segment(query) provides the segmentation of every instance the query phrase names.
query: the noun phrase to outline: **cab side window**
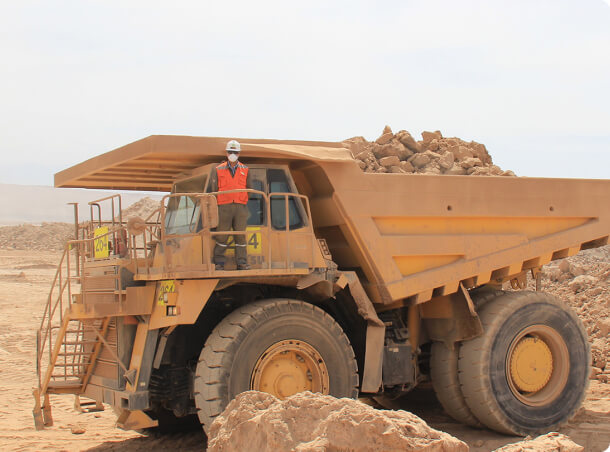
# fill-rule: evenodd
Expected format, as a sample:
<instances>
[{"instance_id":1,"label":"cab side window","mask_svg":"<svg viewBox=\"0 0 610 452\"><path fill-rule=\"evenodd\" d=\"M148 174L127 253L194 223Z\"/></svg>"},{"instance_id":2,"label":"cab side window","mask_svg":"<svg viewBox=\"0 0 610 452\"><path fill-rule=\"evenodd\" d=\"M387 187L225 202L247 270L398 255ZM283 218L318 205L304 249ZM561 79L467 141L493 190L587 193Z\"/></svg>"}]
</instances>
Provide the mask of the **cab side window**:
<instances>
[{"instance_id":1,"label":"cab side window","mask_svg":"<svg viewBox=\"0 0 610 452\"><path fill-rule=\"evenodd\" d=\"M286 230L286 198L283 196L272 196L270 203L272 227L275 229ZM269 194L274 193L289 193L293 192L284 171L280 169L268 169L267 174L269 189ZM304 226L303 215L303 208L300 200L293 197L288 197L288 227L290 230L300 228Z\"/></svg>"},{"instance_id":2,"label":"cab side window","mask_svg":"<svg viewBox=\"0 0 610 452\"><path fill-rule=\"evenodd\" d=\"M261 194L250 193L247 205L249 211L249 215L247 223L249 225L264 225L264 200ZM262 180L255 178L255 174L252 174L251 181L252 189L264 192L264 184Z\"/></svg>"}]
</instances>

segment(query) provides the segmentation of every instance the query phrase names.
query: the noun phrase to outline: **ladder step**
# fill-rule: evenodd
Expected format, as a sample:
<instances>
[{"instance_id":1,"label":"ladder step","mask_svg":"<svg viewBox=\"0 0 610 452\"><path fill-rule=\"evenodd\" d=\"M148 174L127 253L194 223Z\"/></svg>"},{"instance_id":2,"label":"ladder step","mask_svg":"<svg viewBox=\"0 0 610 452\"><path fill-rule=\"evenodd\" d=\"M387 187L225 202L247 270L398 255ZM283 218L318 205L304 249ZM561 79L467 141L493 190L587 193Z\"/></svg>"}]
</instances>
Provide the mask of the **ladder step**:
<instances>
[{"instance_id":1,"label":"ladder step","mask_svg":"<svg viewBox=\"0 0 610 452\"><path fill-rule=\"evenodd\" d=\"M91 363L87 361L86 362L70 363L55 363L54 367L60 367L64 368L73 367L84 367L89 365Z\"/></svg>"},{"instance_id":2,"label":"ladder step","mask_svg":"<svg viewBox=\"0 0 610 452\"><path fill-rule=\"evenodd\" d=\"M116 288L110 288L106 289L86 289L82 292L84 292L87 294L113 294L118 291L117 290Z\"/></svg>"},{"instance_id":3,"label":"ladder step","mask_svg":"<svg viewBox=\"0 0 610 452\"><path fill-rule=\"evenodd\" d=\"M98 342L99 341L66 341L61 343L63 344L61 345L69 345L94 344Z\"/></svg>"},{"instance_id":4,"label":"ladder step","mask_svg":"<svg viewBox=\"0 0 610 452\"><path fill-rule=\"evenodd\" d=\"M86 356L91 354L91 352L68 352L64 353L58 353L58 356Z\"/></svg>"},{"instance_id":5,"label":"ladder step","mask_svg":"<svg viewBox=\"0 0 610 452\"><path fill-rule=\"evenodd\" d=\"M93 332L97 331L100 332L100 330L97 330L93 328L89 328L91 329L79 330L68 330L67 329L66 334L80 334L89 332Z\"/></svg>"},{"instance_id":6,"label":"ladder step","mask_svg":"<svg viewBox=\"0 0 610 452\"><path fill-rule=\"evenodd\" d=\"M77 381L50 381L48 385L49 388L79 388L81 385L81 383Z\"/></svg>"}]
</instances>

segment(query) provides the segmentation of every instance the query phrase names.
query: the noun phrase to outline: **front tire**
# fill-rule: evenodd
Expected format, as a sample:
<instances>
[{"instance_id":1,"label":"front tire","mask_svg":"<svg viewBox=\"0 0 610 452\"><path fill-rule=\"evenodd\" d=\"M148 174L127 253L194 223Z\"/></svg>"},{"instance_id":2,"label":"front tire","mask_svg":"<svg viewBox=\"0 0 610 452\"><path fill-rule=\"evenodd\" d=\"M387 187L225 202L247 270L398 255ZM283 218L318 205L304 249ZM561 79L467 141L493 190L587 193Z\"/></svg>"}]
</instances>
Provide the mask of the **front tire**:
<instances>
[{"instance_id":1,"label":"front tire","mask_svg":"<svg viewBox=\"0 0 610 452\"><path fill-rule=\"evenodd\" d=\"M208 338L200 355L194 383L195 399L199 417L205 431L209 431L210 425L236 395L247 390L257 390L270 393L279 398L285 398L295 393L307 390L340 397L356 398L358 393L358 379L357 366L353 350L347 337L334 319L321 309L301 301L285 299L270 299L256 302L237 309L220 322Z\"/></svg>"},{"instance_id":2,"label":"front tire","mask_svg":"<svg viewBox=\"0 0 610 452\"><path fill-rule=\"evenodd\" d=\"M585 329L575 313L554 297L544 292L510 292L485 304L479 315L484 329L483 336L462 343L459 355L459 379L466 403L476 418L487 427L506 434L524 435L554 430L569 420L582 403L588 386L591 357Z\"/></svg>"}]
</instances>

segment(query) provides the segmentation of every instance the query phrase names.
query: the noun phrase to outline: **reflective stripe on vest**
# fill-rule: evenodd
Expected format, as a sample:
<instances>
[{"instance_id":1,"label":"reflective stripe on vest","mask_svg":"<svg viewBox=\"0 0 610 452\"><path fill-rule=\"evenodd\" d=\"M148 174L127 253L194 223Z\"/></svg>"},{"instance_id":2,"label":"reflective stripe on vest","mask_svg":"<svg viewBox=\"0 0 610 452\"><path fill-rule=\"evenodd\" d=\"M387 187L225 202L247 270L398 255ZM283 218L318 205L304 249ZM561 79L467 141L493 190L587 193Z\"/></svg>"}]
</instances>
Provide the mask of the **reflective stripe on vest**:
<instances>
[{"instance_id":1,"label":"reflective stripe on vest","mask_svg":"<svg viewBox=\"0 0 610 452\"><path fill-rule=\"evenodd\" d=\"M216 167L219 192L240 189L246 189L248 171L248 167L238 162L235 171L235 175L233 177L229 168L229 164L225 161ZM248 200L248 193L244 192L237 192L235 193L222 194L220 193L216 196L218 205L234 203L247 204Z\"/></svg>"}]
</instances>

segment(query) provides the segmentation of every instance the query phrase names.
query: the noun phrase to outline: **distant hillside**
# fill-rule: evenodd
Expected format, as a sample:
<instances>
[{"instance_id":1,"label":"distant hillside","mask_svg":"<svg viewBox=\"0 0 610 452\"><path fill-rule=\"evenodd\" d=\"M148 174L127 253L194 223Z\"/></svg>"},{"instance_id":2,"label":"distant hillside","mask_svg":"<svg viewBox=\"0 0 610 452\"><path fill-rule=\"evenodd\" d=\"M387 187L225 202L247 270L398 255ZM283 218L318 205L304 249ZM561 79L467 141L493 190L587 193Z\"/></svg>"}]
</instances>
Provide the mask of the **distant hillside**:
<instances>
[{"instance_id":1,"label":"distant hillside","mask_svg":"<svg viewBox=\"0 0 610 452\"><path fill-rule=\"evenodd\" d=\"M60 222L74 223L73 206L66 204L70 202L79 202L80 221L90 218L88 202L121 192L122 205L124 209L146 196L160 200L162 193L124 192L64 188L56 188L48 186L34 186L10 184L0 184L0 225L12 225L24 223Z\"/></svg>"}]
</instances>

